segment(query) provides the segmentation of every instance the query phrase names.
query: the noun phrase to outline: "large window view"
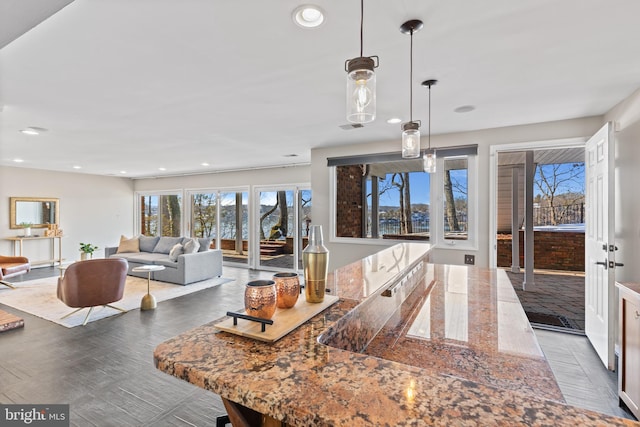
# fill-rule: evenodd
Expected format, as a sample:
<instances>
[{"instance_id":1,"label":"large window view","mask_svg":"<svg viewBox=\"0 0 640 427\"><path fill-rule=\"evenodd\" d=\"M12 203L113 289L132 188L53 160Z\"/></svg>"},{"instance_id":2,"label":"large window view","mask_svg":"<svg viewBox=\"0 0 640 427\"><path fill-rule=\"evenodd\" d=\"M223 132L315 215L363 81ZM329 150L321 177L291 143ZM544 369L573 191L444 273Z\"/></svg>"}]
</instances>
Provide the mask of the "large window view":
<instances>
[{"instance_id":1,"label":"large window view","mask_svg":"<svg viewBox=\"0 0 640 427\"><path fill-rule=\"evenodd\" d=\"M260 191L259 196L260 205L259 220L260 258L260 265L279 268L293 268L293 242L292 238L295 234L294 211L294 190L284 191Z\"/></svg>"},{"instance_id":2,"label":"large window view","mask_svg":"<svg viewBox=\"0 0 640 427\"><path fill-rule=\"evenodd\" d=\"M366 237L400 238L407 236L428 239L429 235L429 217L430 175L421 171L419 172L402 172L380 173L381 177L371 174L366 177ZM371 168L376 173L375 168Z\"/></svg>"},{"instance_id":3,"label":"large window view","mask_svg":"<svg viewBox=\"0 0 640 427\"><path fill-rule=\"evenodd\" d=\"M248 192L231 192L209 191L191 194L191 220L192 236L197 237L208 237L212 239L212 247L219 247L223 252L223 261L244 264L248 263Z\"/></svg>"},{"instance_id":4,"label":"large window view","mask_svg":"<svg viewBox=\"0 0 640 427\"><path fill-rule=\"evenodd\" d=\"M178 237L182 235L181 231L182 213L182 197L177 194L169 194L165 195L144 195L140 196L140 233L147 236L165 236Z\"/></svg>"},{"instance_id":5,"label":"large window view","mask_svg":"<svg viewBox=\"0 0 640 427\"><path fill-rule=\"evenodd\" d=\"M168 236L175 237L188 235L200 238L209 238L211 249L221 249L225 263L239 264L256 268L261 267L272 270L287 270L301 268L301 251L306 246L311 218L311 189L291 186L290 187L258 190L253 193L246 191L215 189L187 191L185 195L186 205L182 206L182 195L174 193L150 193L138 195L139 216L137 220L140 233L149 236ZM249 213L249 200L253 196L256 209ZM249 227L250 215L253 225Z\"/></svg>"},{"instance_id":6,"label":"large window view","mask_svg":"<svg viewBox=\"0 0 640 427\"><path fill-rule=\"evenodd\" d=\"M470 185L470 178L475 172L476 145L443 148L437 151L438 159L437 173L432 174L424 172L422 159L402 159L399 153L376 154L328 159L328 165L335 167L335 191L336 237L349 237L373 239L427 240L435 243L449 243L453 248L457 241L464 240L464 245L455 247L470 247L475 245L475 237L471 237L474 212L476 187Z\"/></svg>"},{"instance_id":7,"label":"large window view","mask_svg":"<svg viewBox=\"0 0 640 427\"><path fill-rule=\"evenodd\" d=\"M191 220L192 226L192 236L201 238L204 237L210 237L215 238L217 234L217 207L218 195L215 193L200 193L192 194L192 206L191 210L192 216Z\"/></svg>"},{"instance_id":8,"label":"large window view","mask_svg":"<svg viewBox=\"0 0 640 427\"><path fill-rule=\"evenodd\" d=\"M267 189L256 192L256 196L259 201L258 212L258 236L260 240L259 249L259 267L276 270L285 269L302 268L301 259L301 250L306 246L309 227L311 223L311 190L292 187L288 189Z\"/></svg>"},{"instance_id":9,"label":"large window view","mask_svg":"<svg viewBox=\"0 0 640 427\"><path fill-rule=\"evenodd\" d=\"M336 237L342 237L428 240L430 232L430 175L422 171L422 159L414 160L390 161L366 164L336 166Z\"/></svg>"},{"instance_id":10,"label":"large window view","mask_svg":"<svg viewBox=\"0 0 640 427\"><path fill-rule=\"evenodd\" d=\"M534 226L555 226L563 224L584 224L585 182L585 162L580 162L567 163L537 164L534 180Z\"/></svg>"}]
</instances>

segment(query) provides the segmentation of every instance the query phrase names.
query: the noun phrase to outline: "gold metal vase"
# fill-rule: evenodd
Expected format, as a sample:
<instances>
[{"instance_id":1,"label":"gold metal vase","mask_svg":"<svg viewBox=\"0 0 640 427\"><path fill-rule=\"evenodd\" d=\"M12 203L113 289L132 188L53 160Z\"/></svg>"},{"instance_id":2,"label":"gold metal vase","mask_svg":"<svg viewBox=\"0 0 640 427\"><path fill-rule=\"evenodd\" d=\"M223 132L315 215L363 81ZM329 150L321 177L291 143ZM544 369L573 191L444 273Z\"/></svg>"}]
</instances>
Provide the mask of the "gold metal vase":
<instances>
[{"instance_id":1,"label":"gold metal vase","mask_svg":"<svg viewBox=\"0 0 640 427\"><path fill-rule=\"evenodd\" d=\"M322 229L320 225L311 225L309 232L309 239L307 247L303 251L303 262L305 285L305 297L307 302L312 303L319 303L323 301L325 293L328 270L328 265L329 251L323 244L323 240Z\"/></svg>"}]
</instances>

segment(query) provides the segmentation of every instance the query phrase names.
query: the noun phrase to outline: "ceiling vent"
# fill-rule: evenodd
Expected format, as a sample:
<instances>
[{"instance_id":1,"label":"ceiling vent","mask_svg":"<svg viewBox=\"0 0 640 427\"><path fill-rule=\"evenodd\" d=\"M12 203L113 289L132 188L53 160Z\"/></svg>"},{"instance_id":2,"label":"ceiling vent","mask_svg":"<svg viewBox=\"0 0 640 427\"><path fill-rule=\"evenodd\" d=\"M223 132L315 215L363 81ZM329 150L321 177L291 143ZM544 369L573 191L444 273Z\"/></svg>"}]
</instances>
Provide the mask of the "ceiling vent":
<instances>
[{"instance_id":1,"label":"ceiling vent","mask_svg":"<svg viewBox=\"0 0 640 427\"><path fill-rule=\"evenodd\" d=\"M353 129L362 128L364 127L364 125L359 123L351 123L347 124L341 125L339 127L344 130L349 130Z\"/></svg>"}]
</instances>

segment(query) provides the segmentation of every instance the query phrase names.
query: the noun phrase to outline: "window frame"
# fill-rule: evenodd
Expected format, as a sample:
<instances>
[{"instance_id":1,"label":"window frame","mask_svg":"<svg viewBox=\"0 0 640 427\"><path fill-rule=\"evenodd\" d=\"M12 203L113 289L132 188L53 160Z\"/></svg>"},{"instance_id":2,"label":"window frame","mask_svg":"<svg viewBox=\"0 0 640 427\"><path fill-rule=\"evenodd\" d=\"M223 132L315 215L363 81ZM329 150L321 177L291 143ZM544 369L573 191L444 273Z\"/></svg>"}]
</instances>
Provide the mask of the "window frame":
<instances>
[{"instance_id":1,"label":"window frame","mask_svg":"<svg viewBox=\"0 0 640 427\"><path fill-rule=\"evenodd\" d=\"M347 237L337 236L336 222L337 210L336 202L337 190L337 171L336 166L329 166L330 170L330 236L329 241L332 243L343 243L367 245L375 245L392 246L400 242L403 242L407 240L377 238L355 237ZM424 243L431 243L428 241L424 241Z\"/></svg>"},{"instance_id":2,"label":"window frame","mask_svg":"<svg viewBox=\"0 0 640 427\"><path fill-rule=\"evenodd\" d=\"M432 198L433 210L434 215L433 220L433 230L431 242L434 248L440 249L457 250L478 250L478 164L477 155L471 155L450 156L444 157L438 156L436 160L436 176L432 183L431 193L436 197ZM445 239L444 222L444 177L445 159L454 159L457 158L467 158L467 225L468 231L467 240Z\"/></svg>"},{"instance_id":3,"label":"window frame","mask_svg":"<svg viewBox=\"0 0 640 427\"><path fill-rule=\"evenodd\" d=\"M134 236L138 236L141 235L141 230L140 226L142 218L141 205L141 197L152 196L169 196L174 195L180 198L181 219L180 224L181 229L179 235L184 236L186 232L185 225L185 192L181 189L175 189L173 190L151 191L136 191L134 196L135 198L135 213ZM159 228L162 229L162 225L159 221ZM161 237L162 233L159 234Z\"/></svg>"},{"instance_id":4,"label":"window frame","mask_svg":"<svg viewBox=\"0 0 640 427\"><path fill-rule=\"evenodd\" d=\"M479 221L478 198L478 161L477 146L463 146L442 148L441 153L450 155L437 155L435 176L430 180L430 233L429 240L420 241L438 249L457 250L478 250ZM444 239L444 159L458 158L467 157L468 201L468 239L462 240ZM337 209L336 201L337 195L337 166L343 165L333 163L329 159L330 179L330 205L329 214L330 235L329 242L334 243L343 243L363 245L392 246L400 242L416 242L411 240L401 239L391 239L359 237L342 237L336 235L337 229L336 225ZM354 156L353 158L363 157L375 159L389 154ZM339 163L341 158L337 158Z\"/></svg>"}]
</instances>

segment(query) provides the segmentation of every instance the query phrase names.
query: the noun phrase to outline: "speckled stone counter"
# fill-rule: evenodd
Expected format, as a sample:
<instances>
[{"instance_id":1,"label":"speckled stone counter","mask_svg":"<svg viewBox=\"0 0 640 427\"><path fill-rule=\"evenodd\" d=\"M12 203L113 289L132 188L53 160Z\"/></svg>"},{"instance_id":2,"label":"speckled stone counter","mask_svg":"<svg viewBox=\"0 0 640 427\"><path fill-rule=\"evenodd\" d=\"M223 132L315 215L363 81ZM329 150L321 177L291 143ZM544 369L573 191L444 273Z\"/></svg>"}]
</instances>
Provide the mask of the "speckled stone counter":
<instances>
[{"instance_id":1,"label":"speckled stone counter","mask_svg":"<svg viewBox=\"0 0 640 427\"><path fill-rule=\"evenodd\" d=\"M418 243L403 243L333 272L329 288L340 297L340 301L275 343L269 344L215 330L213 322L184 333L159 345L154 352L155 364L160 370L218 394L227 399L295 426L514 425L584 426L637 425L632 422L565 405L535 340L529 339L530 326L508 320L522 310L512 289L510 294L498 271L475 268L440 266L426 263L429 246ZM467 313L446 313L452 293L460 297L463 284L466 288ZM348 337L356 331L362 331L366 339ZM449 329L464 318L466 327ZM523 339L504 339L516 335ZM385 305L398 308L386 310Z\"/></svg>"}]
</instances>

